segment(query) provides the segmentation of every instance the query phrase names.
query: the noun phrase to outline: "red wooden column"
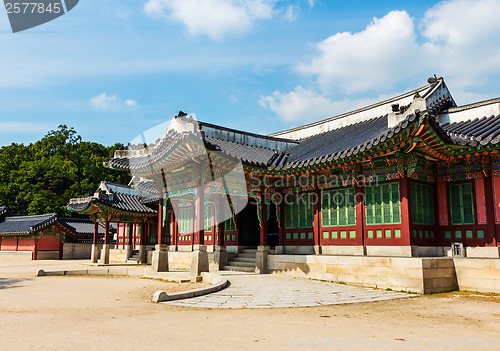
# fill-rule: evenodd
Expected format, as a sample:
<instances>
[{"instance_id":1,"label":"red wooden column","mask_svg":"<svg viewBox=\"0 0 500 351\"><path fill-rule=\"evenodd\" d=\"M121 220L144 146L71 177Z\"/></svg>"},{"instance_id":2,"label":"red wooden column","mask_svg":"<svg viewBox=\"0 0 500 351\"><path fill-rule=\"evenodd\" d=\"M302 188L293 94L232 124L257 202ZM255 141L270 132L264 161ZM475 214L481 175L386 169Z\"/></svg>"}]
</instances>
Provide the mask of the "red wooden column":
<instances>
[{"instance_id":1,"label":"red wooden column","mask_svg":"<svg viewBox=\"0 0 500 351\"><path fill-rule=\"evenodd\" d=\"M215 245L222 246L226 245L225 244L225 227L223 219L225 214L224 211L224 206L223 206L226 195L223 196L222 195L216 205L216 210L217 232Z\"/></svg>"},{"instance_id":2,"label":"red wooden column","mask_svg":"<svg viewBox=\"0 0 500 351\"><path fill-rule=\"evenodd\" d=\"M176 229L176 225L174 211L171 211L170 214L169 226L172 239L171 245L175 246L175 248L178 244L178 234Z\"/></svg>"},{"instance_id":3,"label":"red wooden column","mask_svg":"<svg viewBox=\"0 0 500 351\"><path fill-rule=\"evenodd\" d=\"M129 223L127 223L127 245L133 246L133 223L131 222Z\"/></svg>"},{"instance_id":4,"label":"red wooden column","mask_svg":"<svg viewBox=\"0 0 500 351\"><path fill-rule=\"evenodd\" d=\"M315 254L321 254L320 243L321 220L321 190L315 190L314 192L315 196L311 197L315 200L313 206L314 213L313 226L314 244L315 250Z\"/></svg>"},{"instance_id":5,"label":"red wooden column","mask_svg":"<svg viewBox=\"0 0 500 351\"><path fill-rule=\"evenodd\" d=\"M261 207L261 218L260 237L260 245L263 246L267 246L267 205L266 196L267 194L263 192L261 195L261 199L260 203Z\"/></svg>"},{"instance_id":6,"label":"red wooden column","mask_svg":"<svg viewBox=\"0 0 500 351\"><path fill-rule=\"evenodd\" d=\"M365 211L365 205L364 201L365 197L364 195L363 188L358 185L355 185L354 190L355 191L354 198L355 203L356 221L356 226L357 238L361 237L360 243L363 247L365 244L365 235L367 235L364 229L365 217L364 219Z\"/></svg>"},{"instance_id":7,"label":"red wooden column","mask_svg":"<svg viewBox=\"0 0 500 351\"><path fill-rule=\"evenodd\" d=\"M410 191L409 188L409 182L407 177L407 173L408 172L404 171L404 176L401 180L400 185L401 207L401 225L402 223L401 233L402 237L401 237L403 245L407 245L407 246L411 245L410 215L409 198Z\"/></svg>"},{"instance_id":8,"label":"red wooden column","mask_svg":"<svg viewBox=\"0 0 500 351\"><path fill-rule=\"evenodd\" d=\"M283 247L284 243L285 231L285 211L286 207L284 195L283 193L281 197L281 202L279 203L280 209L280 217L279 222L280 224L278 238L278 245Z\"/></svg>"},{"instance_id":9,"label":"red wooden column","mask_svg":"<svg viewBox=\"0 0 500 351\"><path fill-rule=\"evenodd\" d=\"M32 258L33 260L37 260L37 254L38 240L35 235L34 240L33 254ZM0 241L1 243L1 238Z\"/></svg>"},{"instance_id":10,"label":"red wooden column","mask_svg":"<svg viewBox=\"0 0 500 351\"><path fill-rule=\"evenodd\" d=\"M104 244L107 245L109 244L109 234L110 224L109 219L106 219L105 224L105 231L104 240Z\"/></svg>"},{"instance_id":11,"label":"red wooden column","mask_svg":"<svg viewBox=\"0 0 500 351\"><path fill-rule=\"evenodd\" d=\"M196 216L194 219L194 232L193 245L204 245L204 224L205 202L205 191L204 193L205 188L204 186L200 186L196 188Z\"/></svg>"},{"instance_id":12,"label":"red wooden column","mask_svg":"<svg viewBox=\"0 0 500 351\"><path fill-rule=\"evenodd\" d=\"M498 233L496 232L495 213L496 202L495 201L494 191L493 180L489 173L488 176L484 178L484 192L486 212L486 216L488 232L488 245L493 246L497 246L499 242L497 238Z\"/></svg>"},{"instance_id":13,"label":"red wooden column","mask_svg":"<svg viewBox=\"0 0 500 351\"><path fill-rule=\"evenodd\" d=\"M158 211L157 236L157 244L159 245L163 245L164 237L163 218L163 192L160 196L159 201Z\"/></svg>"},{"instance_id":14,"label":"red wooden column","mask_svg":"<svg viewBox=\"0 0 500 351\"><path fill-rule=\"evenodd\" d=\"M93 241L93 243L95 246L98 242L98 234L99 224L97 220L94 223Z\"/></svg>"}]
</instances>

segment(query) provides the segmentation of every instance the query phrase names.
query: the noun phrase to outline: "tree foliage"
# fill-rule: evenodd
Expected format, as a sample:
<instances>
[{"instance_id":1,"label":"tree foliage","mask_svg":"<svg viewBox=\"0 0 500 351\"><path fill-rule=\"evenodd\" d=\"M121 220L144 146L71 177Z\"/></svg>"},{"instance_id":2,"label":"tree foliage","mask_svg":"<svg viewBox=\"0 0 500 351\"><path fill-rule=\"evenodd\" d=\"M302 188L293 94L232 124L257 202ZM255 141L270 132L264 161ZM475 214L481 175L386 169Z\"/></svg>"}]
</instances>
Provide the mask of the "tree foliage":
<instances>
[{"instance_id":1,"label":"tree foliage","mask_svg":"<svg viewBox=\"0 0 500 351\"><path fill-rule=\"evenodd\" d=\"M111 182L126 184L130 181L130 177L127 173L110 170L104 167L103 163L113 156L115 150L125 148L122 144L107 146L92 142L83 141L73 128L69 128L65 125L60 125L57 130L50 131L40 140L32 144L26 145L14 143L0 148L0 204L8 207L12 212L31 215L55 212L63 216L69 216L73 215L65 209L70 198L94 193L101 181L106 179Z\"/></svg>"}]
</instances>

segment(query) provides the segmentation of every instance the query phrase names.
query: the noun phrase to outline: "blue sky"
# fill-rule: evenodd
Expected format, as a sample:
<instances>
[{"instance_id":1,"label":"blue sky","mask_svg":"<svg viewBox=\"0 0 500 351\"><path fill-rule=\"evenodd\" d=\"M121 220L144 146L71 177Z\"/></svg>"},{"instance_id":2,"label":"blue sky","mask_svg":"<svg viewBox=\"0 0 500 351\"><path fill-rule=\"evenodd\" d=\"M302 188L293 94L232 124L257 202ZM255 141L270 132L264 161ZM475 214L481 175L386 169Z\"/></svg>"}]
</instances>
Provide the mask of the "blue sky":
<instances>
[{"instance_id":1,"label":"blue sky","mask_svg":"<svg viewBox=\"0 0 500 351\"><path fill-rule=\"evenodd\" d=\"M423 85L433 73L444 77L457 103L462 104L500 96L498 80L500 76L500 22L496 17L500 10L500 2L493 0L408 1L244 0L82 0L71 12L47 24L16 34L11 33L6 12L0 8L0 145L34 142L61 123L72 126L86 139L108 145L117 142L127 143L139 133L167 120L180 110L196 114L199 120L254 132L266 134L311 122L354 109Z\"/></svg>"}]
</instances>

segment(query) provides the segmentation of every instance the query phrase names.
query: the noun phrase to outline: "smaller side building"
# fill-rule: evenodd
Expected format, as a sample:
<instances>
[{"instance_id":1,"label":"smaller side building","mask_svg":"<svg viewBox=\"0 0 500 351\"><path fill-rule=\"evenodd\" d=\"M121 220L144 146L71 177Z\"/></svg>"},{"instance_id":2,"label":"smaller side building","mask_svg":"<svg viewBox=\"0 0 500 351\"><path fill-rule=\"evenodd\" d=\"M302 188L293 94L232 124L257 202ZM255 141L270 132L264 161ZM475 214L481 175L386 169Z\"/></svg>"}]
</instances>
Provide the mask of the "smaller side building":
<instances>
[{"instance_id":1,"label":"smaller side building","mask_svg":"<svg viewBox=\"0 0 500 351\"><path fill-rule=\"evenodd\" d=\"M90 258L92 237L94 230L94 222L89 219L61 218L55 213L28 216L22 215L15 215L3 205L0 209L0 261L13 260L31 260L85 258ZM99 226L99 234L104 235L104 228ZM112 227L112 231L117 230Z\"/></svg>"}]
</instances>

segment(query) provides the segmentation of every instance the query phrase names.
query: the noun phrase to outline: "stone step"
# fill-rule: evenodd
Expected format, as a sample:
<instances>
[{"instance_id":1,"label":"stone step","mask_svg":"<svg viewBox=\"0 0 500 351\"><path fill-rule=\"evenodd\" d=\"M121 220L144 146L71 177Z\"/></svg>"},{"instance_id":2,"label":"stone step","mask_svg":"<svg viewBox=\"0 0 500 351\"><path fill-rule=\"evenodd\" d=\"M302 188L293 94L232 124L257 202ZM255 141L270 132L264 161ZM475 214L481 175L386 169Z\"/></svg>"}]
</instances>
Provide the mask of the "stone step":
<instances>
[{"instance_id":1,"label":"stone step","mask_svg":"<svg viewBox=\"0 0 500 351\"><path fill-rule=\"evenodd\" d=\"M254 258L254 259L256 258L256 254L244 253L239 253L237 257L246 258Z\"/></svg>"},{"instance_id":2,"label":"stone step","mask_svg":"<svg viewBox=\"0 0 500 351\"><path fill-rule=\"evenodd\" d=\"M250 253L255 254L257 253L257 249L244 249L243 248L242 253Z\"/></svg>"},{"instance_id":3,"label":"stone step","mask_svg":"<svg viewBox=\"0 0 500 351\"><path fill-rule=\"evenodd\" d=\"M232 261L228 263L228 264L232 266L238 266L251 267L255 267L255 262L237 261Z\"/></svg>"},{"instance_id":4,"label":"stone step","mask_svg":"<svg viewBox=\"0 0 500 351\"><path fill-rule=\"evenodd\" d=\"M250 262L255 263L255 256L251 257L244 257L238 256L229 261L236 262Z\"/></svg>"},{"instance_id":5,"label":"stone step","mask_svg":"<svg viewBox=\"0 0 500 351\"><path fill-rule=\"evenodd\" d=\"M245 272L255 272L255 267L246 267L230 265L226 265L224 268L224 270L234 271Z\"/></svg>"}]
</instances>

